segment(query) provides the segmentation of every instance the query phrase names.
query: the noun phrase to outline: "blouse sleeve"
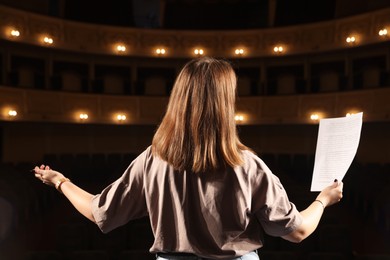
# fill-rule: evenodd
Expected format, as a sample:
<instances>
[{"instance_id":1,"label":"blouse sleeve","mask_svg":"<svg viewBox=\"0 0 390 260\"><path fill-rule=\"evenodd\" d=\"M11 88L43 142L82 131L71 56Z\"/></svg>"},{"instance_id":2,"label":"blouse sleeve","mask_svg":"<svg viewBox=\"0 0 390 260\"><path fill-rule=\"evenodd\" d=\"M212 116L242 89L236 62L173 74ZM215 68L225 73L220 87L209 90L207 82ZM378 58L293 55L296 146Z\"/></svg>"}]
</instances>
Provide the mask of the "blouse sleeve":
<instances>
[{"instance_id":1,"label":"blouse sleeve","mask_svg":"<svg viewBox=\"0 0 390 260\"><path fill-rule=\"evenodd\" d=\"M286 192L278 177L277 177L269 170L267 166L263 165L262 170L263 174L261 180L258 181L255 198L257 197L257 206L256 216L266 233L270 235L280 237L289 234L302 224L302 217L294 204L290 202Z\"/></svg>"},{"instance_id":2,"label":"blouse sleeve","mask_svg":"<svg viewBox=\"0 0 390 260\"><path fill-rule=\"evenodd\" d=\"M94 196L91 203L92 211L96 223L103 233L106 233L116 228L125 224L130 220L142 217L148 215L146 204L144 186L144 170L146 150L132 162L121 177L104 189L101 193Z\"/></svg>"}]
</instances>

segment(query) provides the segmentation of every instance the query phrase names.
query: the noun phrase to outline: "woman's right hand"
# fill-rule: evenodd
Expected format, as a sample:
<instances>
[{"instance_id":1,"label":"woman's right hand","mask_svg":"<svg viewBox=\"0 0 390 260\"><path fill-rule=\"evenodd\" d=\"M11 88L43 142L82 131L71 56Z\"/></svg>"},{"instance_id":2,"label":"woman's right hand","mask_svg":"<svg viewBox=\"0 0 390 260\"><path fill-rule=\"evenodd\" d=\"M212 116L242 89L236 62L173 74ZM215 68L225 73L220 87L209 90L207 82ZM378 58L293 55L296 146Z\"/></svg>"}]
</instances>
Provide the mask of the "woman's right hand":
<instances>
[{"instance_id":1,"label":"woman's right hand","mask_svg":"<svg viewBox=\"0 0 390 260\"><path fill-rule=\"evenodd\" d=\"M335 180L333 184L323 189L317 197L317 200L319 200L323 203L325 207L330 206L334 204L339 202L342 198L343 196L342 191L343 193L343 183L336 180Z\"/></svg>"},{"instance_id":2,"label":"woman's right hand","mask_svg":"<svg viewBox=\"0 0 390 260\"><path fill-rule=\"evenodd\" d=\"M33 170L35 174L35 177L43 182L43 183L54 187L57 181L64 177L60 172L52 170L49 166L45 165L41 165L40 167L36 166Z\"/></svg>"}]
</instances>

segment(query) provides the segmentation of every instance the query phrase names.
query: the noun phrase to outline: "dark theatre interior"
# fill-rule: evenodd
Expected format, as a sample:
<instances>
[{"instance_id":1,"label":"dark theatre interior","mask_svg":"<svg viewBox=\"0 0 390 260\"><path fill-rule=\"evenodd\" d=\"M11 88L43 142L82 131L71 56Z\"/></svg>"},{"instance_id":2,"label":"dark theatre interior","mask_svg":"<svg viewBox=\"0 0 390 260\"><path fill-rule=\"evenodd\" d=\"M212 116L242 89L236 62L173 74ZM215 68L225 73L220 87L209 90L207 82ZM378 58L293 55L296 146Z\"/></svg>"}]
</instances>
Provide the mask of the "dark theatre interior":
<instances>
[{"instance_id":1,"label":"dark theatre interior","mask_svg":"<svg viewBox=\"0 0 390 260\"><path fill-rule=\"evenodd\" d=\"M38 182L30 171L34 166L44 163L62 172L75 183L95 194L121 175L132 160L149 145L165 110L176 75L187 61L198 56L220 57L231 61L238 75L236 117L240 139L255 151L281 180L291 201L302 211L318 195L310 190L318 130L319 118L341 117L364 111L361 137L358 151L344 179L344 197L339 204L326 209L317 230L302 243L295 244L265 234L265 246L258 251L260 259L347 260L390 260L390 31L390 2L386 0L137 0L130 1L54 0L0 0L0 260L49 259L91 259L95 260L156 259L148 252L153 240L148 218L135 220L107 234L102 234L97 226L81 216L58 190Z\"/></svg>"}]
</instances>

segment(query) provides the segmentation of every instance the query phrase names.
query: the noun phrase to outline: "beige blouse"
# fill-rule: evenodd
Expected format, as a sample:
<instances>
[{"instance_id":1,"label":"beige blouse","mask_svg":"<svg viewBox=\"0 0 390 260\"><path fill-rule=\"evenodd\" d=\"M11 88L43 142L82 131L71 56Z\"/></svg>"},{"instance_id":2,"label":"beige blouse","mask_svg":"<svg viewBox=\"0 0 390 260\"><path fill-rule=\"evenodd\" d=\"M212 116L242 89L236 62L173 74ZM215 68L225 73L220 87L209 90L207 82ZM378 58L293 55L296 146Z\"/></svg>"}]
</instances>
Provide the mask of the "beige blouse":
<instances>
[{"instance_id":1,"label":"beige blouse","mask_svg":"<svg viewBox=\"0 0 390 260\"><path fill-rule=\"evenodd\" d=\"M302 218L294 205L290 202L284 189L279 180L269 169L262 160L250 151L243 151L243 156L245 163L241 166L218 172L197 174L186 171L176 171L166 162L152 155L150 146L133 161L121 177L106 188L92 199L92 212L99 228L105 233L125 224L131 220L145 216L149 216L155 239L149 252L182 252L193 253L200 256L219 259L230 258L240 256L263 246L262 235L264 231L273 236L282 236L291 232L301 224Z\"/></svg>"}]
</instances>

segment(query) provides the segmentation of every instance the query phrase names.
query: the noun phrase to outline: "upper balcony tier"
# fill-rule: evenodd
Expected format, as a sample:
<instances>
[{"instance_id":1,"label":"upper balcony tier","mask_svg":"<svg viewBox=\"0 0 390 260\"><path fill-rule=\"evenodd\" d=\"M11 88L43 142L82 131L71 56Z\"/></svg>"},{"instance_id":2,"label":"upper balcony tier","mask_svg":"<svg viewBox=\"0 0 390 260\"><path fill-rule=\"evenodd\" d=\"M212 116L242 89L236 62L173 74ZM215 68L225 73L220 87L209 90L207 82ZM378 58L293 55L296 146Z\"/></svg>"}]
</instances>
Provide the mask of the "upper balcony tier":
<instances>
[{"instance_id":1,"label":"upper balcony tier","mask_svg":"<svg viewBox=\"0 0 390 260\"><path fill-rule=\"evenodd\" d=\"M95 54L120 55L136 57L153 57L190 58L202 55L230 58L253 58L280 55L289 55L306 54L337 50L389 41L390 29L390 8L364 14L336 20L311 24L268 29L220 31L186 31L130 28L106 26L69 21L18 10L0 5L0 17L1 39L74 52L79 52Z\"/></svg>"}]
</instances>

